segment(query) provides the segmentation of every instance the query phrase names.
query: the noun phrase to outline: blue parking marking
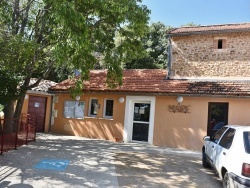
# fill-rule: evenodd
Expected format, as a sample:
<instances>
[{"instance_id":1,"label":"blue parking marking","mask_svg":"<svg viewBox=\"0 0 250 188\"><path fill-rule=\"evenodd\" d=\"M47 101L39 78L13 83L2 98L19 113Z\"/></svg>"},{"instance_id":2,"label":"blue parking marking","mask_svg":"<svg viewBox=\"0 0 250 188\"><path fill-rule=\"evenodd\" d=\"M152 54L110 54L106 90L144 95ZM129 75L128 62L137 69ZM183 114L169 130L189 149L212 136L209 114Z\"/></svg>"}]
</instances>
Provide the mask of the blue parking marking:
<instances>
[{"instance_id":1,"label":"blue parking marking","mask_svg":"<svg viewBox=\"0 0 250 188\"><path fill-rule=\"evenodd\" d=\"M51 170L55 170L62 171L66 169L70 162L69 160L55 159L42 159L39 163L34 166L35 169L40 169Z\"/></svg>"}]
</instances>

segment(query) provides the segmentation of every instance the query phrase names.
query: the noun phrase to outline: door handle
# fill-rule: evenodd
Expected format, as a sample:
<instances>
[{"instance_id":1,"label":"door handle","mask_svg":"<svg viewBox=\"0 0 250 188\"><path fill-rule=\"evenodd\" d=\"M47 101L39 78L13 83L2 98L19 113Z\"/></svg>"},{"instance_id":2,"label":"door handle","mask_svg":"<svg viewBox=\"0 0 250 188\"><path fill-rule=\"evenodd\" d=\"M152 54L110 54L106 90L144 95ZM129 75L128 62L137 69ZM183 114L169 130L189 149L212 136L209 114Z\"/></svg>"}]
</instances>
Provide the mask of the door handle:
<instances>
[{"instance_id":1,"label":"door handle","mask_svg":"<svg viewBox=\"0 0 250 188\"><path fill-rule=\"evenodd\" d=\"M226 152L223 152L223 155L226 155Z\"/></svg>"}]
</instances>

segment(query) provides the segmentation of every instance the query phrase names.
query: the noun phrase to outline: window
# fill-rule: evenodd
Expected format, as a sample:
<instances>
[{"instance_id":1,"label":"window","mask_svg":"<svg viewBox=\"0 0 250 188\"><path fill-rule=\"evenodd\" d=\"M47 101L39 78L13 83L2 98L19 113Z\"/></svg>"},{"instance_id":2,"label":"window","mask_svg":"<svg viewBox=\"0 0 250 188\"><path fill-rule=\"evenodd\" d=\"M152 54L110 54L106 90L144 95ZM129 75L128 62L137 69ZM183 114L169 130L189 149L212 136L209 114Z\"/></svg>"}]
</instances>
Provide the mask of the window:
<instances>
[{"instance_id":1,"label":"window","mask_svg":"<svg viewBox=\"0 0 250 188\"><path fill-rule=\"evenodd\" d=\"M221 146L224 148L229 149L231 147L235 133L235 129L230 128L223 136L219 144Z\"/></svg>"},{"instance_id":2,"label":"window","mask_svg":"<svg viewBox=\"0 0 250 188\"><path fill-rule=\"evenodd\" d=\"M85 102L81 101L65 101L64 104L64 117L67 118L77 118L82 119L84 118L84 114Z\"/></svg>"},{"instance_id":3,"label":"window","mask_svg":"<svg viewBox=\"0 0 250 188\"><path fill-rule=\"evenodd\" d=\"M89 116L91 116L95 117L97 115L98 105L98 99L96 99L92 98L91 100L90 98L89 112Z\"/></svg>"},{"instance_id":4,"label":"window","mask_svg":"<svg viewBox=\"0 0 250 188\"><path fill-rule=\"evenodd\" d=\"M224 50L227 48L227 38L225 37L220 38L216 37L214 39L214 49L217 50L221 50L219 51Z\"/></svg>"},{"instance_id":5,"label":"window","mask_svg":"<svg viewBox=\"0 0 250 188\"><path fill-rule=\"evenodd\" d=\"M216 143L218 143L218 142L220 138L224 133L227 129L227 127L224 127L218 131L211 137L211 141L212 141Z\"/></svg>"},{"instance_id":6,"label":"window","mask_svg":"<svg viewBox=\"0 0 250 188\"><path fill-rule=\"evenodd\" d=\"M224 40L220 39L218 41L218 49L222 49L223 47L223 41Z\"/></svg>"},{"instance_id":7,"label":"window","mask_svg":"<svg viewBox=\"0 0 250 188\"><path fill-rule=\"evenodd\" d=\"M244 140L245 151L249 154L250 154L250 132L243 132L243 136Z\"/></svg>"},{"instance_id":8,"label":"window","mask_svg":"<svg viewBox=\"0 0 250 188\"><path fill-rule=\"evenodd\" d=\"M104 104L104 115L103 116L108 118L112 118L113 116L113 110L114 100L112 99L105 99Z\"/></svg>"}]
</instances>

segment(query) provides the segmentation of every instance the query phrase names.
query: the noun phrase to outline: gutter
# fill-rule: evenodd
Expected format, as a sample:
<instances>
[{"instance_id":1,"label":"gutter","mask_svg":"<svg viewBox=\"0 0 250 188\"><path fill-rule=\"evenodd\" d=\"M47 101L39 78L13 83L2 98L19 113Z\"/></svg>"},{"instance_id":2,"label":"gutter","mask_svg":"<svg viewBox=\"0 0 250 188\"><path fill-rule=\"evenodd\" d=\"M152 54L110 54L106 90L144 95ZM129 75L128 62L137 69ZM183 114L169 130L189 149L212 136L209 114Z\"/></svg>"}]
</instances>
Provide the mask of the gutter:
<instances>
[{"instance_id":1,"label":"gutter","mask_svg":"<svg viewBox=\"0 0 250 188\"><path fill-rule=\"evenodd\" d=\"M172 62L172 48L171 35L168 35L168 41L167 52L168 56L167 61L167 74L166 79L170 79L171 72Z\"/></svg>"},{"instance_id":2,"label":"gutter","mask_svg":"<svg viewBox=\"0 0 250 188\"><path fill-rule=\"evenodd\" d=\"M154 92L145 92L137 91L139 92L127 91L120 91L122 92L116 91L102 91L98 90L100 91L83 91L83 93L90 94L113 94L120 95L135 96L133 95L140 96L174 96L199 97L204 98L202 97L217 98L250 98L250 94L240 94L236 93L232 94L220 94L196 93L192 93L194 94L188 93L182 93L178 92L174 93ZM71 92L67 91L53 91L54 95L59 94L68 94Z\"/></svg>"},{"instance_id":3,"label":"gutter","mask_svg":"<svg viewBox=\"0 0 250 188\"><path fill-rule=\"evenodd\" d=\"M51 94L47 92L49 91L41 91L31 90L27 90L27 92L25 93L30 94L34 94L41 95L50 96Z\"/></svg>"},{"instance_id":4,"label":"gutter","mask_svg":"<svg viewBox=\"0 0 250 188\"><path fill-rule=\"evenodd\" d=\"M167 34L170 36L182 36L195 35L199 35L214 34L219 34L230 33L234 33L249 32L250 30L248 29L237 29L233 30L220 30L214 31L216 30L204 31L195 31L185 32L175 33L171 33L171 31Z\"/></svg>"},{"instance_id":5,"label":"gutter","mask_svg":"<svg viewBox=\"0 0 250 188\"><path fill-rule=\"evenodd\" d=\"M48 132L51 132L52 123L53 113L54 115L53 111L53 107L54 103L55 94L51 94L51 98L50 111L50 116L49 127Z\"/></svg>"}]
</instances>

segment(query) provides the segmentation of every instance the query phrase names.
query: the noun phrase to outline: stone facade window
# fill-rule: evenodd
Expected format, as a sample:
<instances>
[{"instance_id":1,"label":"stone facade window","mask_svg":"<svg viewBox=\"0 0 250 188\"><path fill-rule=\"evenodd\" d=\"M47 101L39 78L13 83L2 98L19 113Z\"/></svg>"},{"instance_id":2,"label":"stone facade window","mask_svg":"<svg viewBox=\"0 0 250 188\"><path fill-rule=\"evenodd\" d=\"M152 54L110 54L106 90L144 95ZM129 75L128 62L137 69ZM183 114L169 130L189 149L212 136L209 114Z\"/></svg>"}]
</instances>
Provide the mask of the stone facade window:
<instances>
[{"instance_id":1,"label":"stone facade window","mask_svg":"<svg viewBox=\"0 0 250 188\"><path fill-rule=\"evenodd\" d=\"M218 42L218 49L223 49L223 39L219 39Z\"/></svg>"},{"instance_id":2,"label":"stone facade window","mask_svg":"<svg viewBox=\"0 0 250 188\"><path fill-rule=\"evenodd\" d=\"M217 51L226 51L227 47L227 38L225 37L215 37L214 40L214 50Z\"/></svg>"}]
</instances>

